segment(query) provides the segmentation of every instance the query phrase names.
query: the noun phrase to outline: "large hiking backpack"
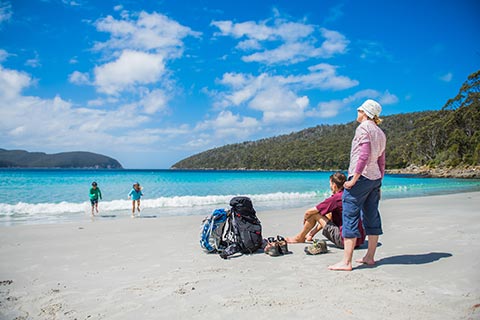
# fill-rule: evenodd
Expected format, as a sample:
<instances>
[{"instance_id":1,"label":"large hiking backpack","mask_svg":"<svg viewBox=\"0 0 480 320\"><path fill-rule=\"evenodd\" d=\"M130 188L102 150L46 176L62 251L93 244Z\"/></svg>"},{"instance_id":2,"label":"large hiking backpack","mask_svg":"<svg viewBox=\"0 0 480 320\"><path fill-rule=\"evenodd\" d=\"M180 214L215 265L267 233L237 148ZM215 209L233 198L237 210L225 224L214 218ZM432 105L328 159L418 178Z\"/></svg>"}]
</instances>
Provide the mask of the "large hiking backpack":
<instances>
[{"instance_id":1,"label":"large hiking backpack","mask_svg":"<svg viewBox=\"0 0 480 320\"><path fill-rule=\"evenodd\" d=\"M200 235L200 244L203 249L209 253L220 252L228 245L223 239L223 234L225 225L228 219L228 213L223 209L215 209L212 214L204 218L202 222L201 230Z\"/></svg>"},{"instance_id":2,"label":"large hiking backpack","mask_svg":"<svg viewBox=\"0 0 480 320\"><path fill-rule=\"evenodd\" d=\"M246 197L235 197L230 200L231 214L229 217L232 227L229 233L233 233L233 239L226 242L229 246L225 248L221 254L221 258L226 258L231 255L240 252L250 254L255 252L262 247L262 229L260 221L257 217L250 198Z\"/></svg>"}]
</instances>

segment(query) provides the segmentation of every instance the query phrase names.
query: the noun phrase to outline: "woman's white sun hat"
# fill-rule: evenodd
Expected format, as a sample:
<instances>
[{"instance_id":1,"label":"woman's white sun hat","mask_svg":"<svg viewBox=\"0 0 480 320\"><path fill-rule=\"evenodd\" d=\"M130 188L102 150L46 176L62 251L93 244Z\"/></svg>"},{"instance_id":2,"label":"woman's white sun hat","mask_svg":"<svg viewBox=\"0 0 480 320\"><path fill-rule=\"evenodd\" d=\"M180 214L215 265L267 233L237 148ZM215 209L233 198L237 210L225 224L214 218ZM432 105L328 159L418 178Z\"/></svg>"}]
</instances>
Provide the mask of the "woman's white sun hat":
<instances>
[{"instance_id":1,"label":"woman's white sun hat","mask_svg":"<svg viewBox=\"0 0 480 320\"><path fill-rule=\"evenodd\" d=\"M371 99L368 99L359 107L356 109L363 111L368 117L372 119L376 116L378 117L381 113L382 109L381 105L376 101Z\"/></svg>"}]
</instances>

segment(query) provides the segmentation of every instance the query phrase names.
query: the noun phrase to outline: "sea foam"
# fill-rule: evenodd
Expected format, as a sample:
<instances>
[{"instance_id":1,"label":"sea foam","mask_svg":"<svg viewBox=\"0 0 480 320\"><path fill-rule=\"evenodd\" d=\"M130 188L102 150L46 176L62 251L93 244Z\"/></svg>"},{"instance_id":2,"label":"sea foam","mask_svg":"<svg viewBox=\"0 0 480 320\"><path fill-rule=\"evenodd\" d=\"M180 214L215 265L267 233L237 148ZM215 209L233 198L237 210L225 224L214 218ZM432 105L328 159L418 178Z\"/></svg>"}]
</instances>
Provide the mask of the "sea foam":
<instances>
[{"instance_id":1,"label":"sea foam","mask_svg":"<svg viewBox=\"0 0 480 320\"><path fill-rule=\"evenodd\" d=\"M71 202L47 203L39 203L35 204L20 202L16 204L10 204L0 203L0 216L6 216L13 217L17 216L58 215L63 215L71 213L82 213L90 211L90 202L75 203ZM169 209L182 208L205 207L228 207L231 198L239 195L209 195L207 196L185 196L163 197L152 199L141 199L141 205L143 209L158 209L165 208ZM274 205L280 202L286 202L302 200L311 200L324 197L327 195L314 192L299 193L295 192L290 193L280 192L275 193L263 194L241 195L250 197L255 205L257 204L265 208L270 207L270 203ZM131 206L131 200L121 200L101 201L100 199L99 206L102 212L111 212L129 210Z\"/></svg>"}]
</instances>

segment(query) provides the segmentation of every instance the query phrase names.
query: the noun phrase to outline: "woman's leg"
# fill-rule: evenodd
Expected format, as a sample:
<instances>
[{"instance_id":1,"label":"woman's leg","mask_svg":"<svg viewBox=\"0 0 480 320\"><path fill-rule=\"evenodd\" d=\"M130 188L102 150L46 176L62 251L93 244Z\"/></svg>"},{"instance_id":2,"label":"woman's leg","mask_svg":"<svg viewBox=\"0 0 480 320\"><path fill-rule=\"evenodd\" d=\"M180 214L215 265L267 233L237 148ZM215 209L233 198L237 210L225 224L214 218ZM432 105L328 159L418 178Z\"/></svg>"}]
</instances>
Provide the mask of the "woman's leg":
<instances>
[{"instance_id":1,"label":"woman's leg","mask_svg":"<svg viewBox=\"0 0 480 320\"><path fill-rule=\"evenodd\" d=\"M368 247L367 252L363 258L361 259L357 259L356 262L365 264L369 265L373 265L375 264L375 260L374 258L376 250L379 237L378 235L369 235L368 238Z\"/></svg>"},{"instance_id":2,"label":"woman's leg","mask_svg":"<svg viewBox=\"0 0 480 320\"><path fill-rule=\"evenodd\" d=\"M381 217L378 209L380 197L381 180L371 181L374 183L374 187L365 202L362 209L363 213L363 223L365 227L366 234L368 235L368 247L367 252L363 258L355 261L357 262L371 265L375 264L375 256L379 235L383 234L382 228Z\"/></svg>"},{"instance_id":3,"label":"woman's leg","mask_svg":"<svg viewBox=\"0 0 480 320\"><path fill-rule=\"evenodd\" d=\"M352 269L352 261L353 251L355 247L356 242L356 238L345 238L344 241L344 256L343 260L333 265L329 265L328 269L336 271L351 271Z\"/></svg>"},{"instance_id":4,"label":"woman's leg","mask_svg":"<svg viewBox=\"0 0 480 320\"><path fill-rule=\"evenodd\" d=\"M351 189L345 189L342 196L342 204L343 208L342 217L343 222L342 235L344 239L344 255L343 260L334 265L327 267L331 270L348 271L352 271L352 257L356 242L356 238L360 237L360 233L358 228L358 224L360 217L360 212L369 194L374 187L371 180L361 177Z\"/></svg>"}]
</instances>

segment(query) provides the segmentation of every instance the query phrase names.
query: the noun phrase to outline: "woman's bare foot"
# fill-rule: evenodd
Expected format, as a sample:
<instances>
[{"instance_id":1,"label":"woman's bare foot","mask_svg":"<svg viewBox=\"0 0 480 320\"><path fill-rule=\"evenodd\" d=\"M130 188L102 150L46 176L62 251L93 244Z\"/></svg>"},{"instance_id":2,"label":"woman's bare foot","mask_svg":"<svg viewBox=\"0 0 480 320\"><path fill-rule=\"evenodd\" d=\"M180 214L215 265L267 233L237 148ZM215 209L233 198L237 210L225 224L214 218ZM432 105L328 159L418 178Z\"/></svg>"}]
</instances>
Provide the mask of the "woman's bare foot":
<instances>
[{"instance_id":1,"label":"woman's bare foot","mask_svg":"<svg viewBox=\"0 0 480 320\"><path fill-rule=\"evenodd\" d=\"M284 239L288 242L286 243L304 243L305 241L305 239L298 238L297 236L295 237L288 237Z\"/></svg>"},{"instance_id":2,"label":"woman's bare foot","mask_svg":"<svg viewBox=\"0 0 480 320\"><path fill-rule=\"evenodd\" d=\"M342 261L338 263L333 265L329 266L328 267L329 270L338 271L350 271L352 270L352 266L350 262L350 264L347 264Z\"/></svg>"},{"instance_id":3,"label":"woman's bare foot","mask_svg":"<svg viewBox=\"0 0 480 320\"><path fill-rule=\"evenodd\" d=\"M375 260L364 257L365 258L354 260L358 263L369 265L375 265Z\"/></svg>"}]
</instances>

